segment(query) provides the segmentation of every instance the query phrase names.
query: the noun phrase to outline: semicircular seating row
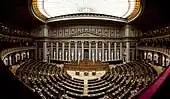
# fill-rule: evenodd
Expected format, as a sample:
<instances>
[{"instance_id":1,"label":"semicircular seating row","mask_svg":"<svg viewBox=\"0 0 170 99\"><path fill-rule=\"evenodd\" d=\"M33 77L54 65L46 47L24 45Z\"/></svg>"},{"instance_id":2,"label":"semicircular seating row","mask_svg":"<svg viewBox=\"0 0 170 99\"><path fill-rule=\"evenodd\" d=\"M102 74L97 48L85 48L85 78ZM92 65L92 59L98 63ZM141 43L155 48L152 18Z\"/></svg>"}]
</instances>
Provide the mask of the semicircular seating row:
<instances>
[{"instance_id":1,"label":"semicircular seating row","mask_svg":"<svg viewBox=\"0 0 170 99\"><path fill-rule=\"evenodd\" d=\"M42 98L43 99L61 99L59 98L68 99L93 99L91 98L100 99L125 99L132 96L142 88L151 82L152 82L156 75L153 68L149 65L143 62L139 61L135 61L124 64L120 66L116 66L115 68L111 68L109 73L108 71L104 76L100 77L102 78L96 79L88 80L88 95L86 96L83 95L84 89L84 80L73 78L66 73L64 73L62 68L56 65L53 65L36 60L27 60L18 69L16 73L16 76L22 81L29 86L38 93Z\"/></svg>"}]
</instances>

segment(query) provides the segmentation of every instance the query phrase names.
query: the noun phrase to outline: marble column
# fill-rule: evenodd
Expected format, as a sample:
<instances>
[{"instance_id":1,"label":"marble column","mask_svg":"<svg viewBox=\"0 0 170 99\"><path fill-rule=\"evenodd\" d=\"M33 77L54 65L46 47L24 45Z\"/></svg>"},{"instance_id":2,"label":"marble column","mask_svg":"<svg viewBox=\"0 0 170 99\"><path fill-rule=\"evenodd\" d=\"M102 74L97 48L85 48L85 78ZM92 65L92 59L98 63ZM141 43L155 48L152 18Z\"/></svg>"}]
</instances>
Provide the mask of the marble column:
<instances>
[{"instance_id":1,"label":"marble column","mask_svg":"<svg viewBox=\"0 0 170 99\"><path fill-rule=\"evenodd\" d=\"M129 62L130 60L130 42L127 41L126 44L126 62ZM127 24L125 27L125 37L130 37L130 25Z\"/></svg>"},{"instance_id":2,"label":"marble column","mask_svg":"<svg viewBox=\"0 0 170 99\"><path fill-rule=\"evenodd\" d=\"M53 42L51 42L51 52L50 50L51 54L50 52L51 56L51 59L55 58L52 56L54 56L53 53L54 55L53 50Z\"/></svg>"},{"instance_id":3,"label":"marble column","mask_svg":"<svg viewBox=\"0 0 170 99\"><path fill-rule=\"evenodd\" d=\"M96 60L98 60L98 41L94 42L96 43Z\"/></svg>"},{"instance_id":4,"label":"marble column","mask_svg":"<svg viewBox=\"0 0 170 99\"><path fill-rule=\"evenodd\" d=\"M105 57L104 52L104 42L102 42L102 61L104 61L104 55Z\"/></svg>"},{"instance_id":5,"label":"marble column","mask_svg":"<svg viewBox=\"0 0 170 99\"><path fill-rule=\"evenodd\" d=\"M21 59L27 59L27 52L29 51L24 51L21 53L23 58ZM25 53L25 54L24 55L24 53ZM34 60L34 57L33 58Z\"/></svg>"},{"instance_id":6,"label":"marble column","mask_svg":"<svg viewBox=\"0 0 170 99\"><path fill-rule=\"evenodd\" d=\"M110 62L111 58L111 44L112 43L108 42L108 59Z\"/></svg>"},{"instance_id":7,"label":"marble column","mask_svg":"<svg viewBox=\"0 0 170 99\"><path fill-rule=\"evenodd\" d=\"M77 42L75 42L75 60L77 60Z\"/></svg>"},{"instance_id":8,"label":"marble column","mask_svg":"<svg viewBox=\"0 0 170 99\"><path fill-rule=\"evenodd\" d=\"M21 55L21 59L19 60L23 60L24 58L24 51L20 53Z\"/></svg>"},{"instance_id":9,"label":"marble column","mask_svg":"<svg viewBox=\"0 0 170 99\"><path fill-rule=\"evenodd\" d=\"M9 55L9 65L12 65L12 57L13 56Z\"/></svg>"},{"instance_id":10,"label":"marble column","mask_svg":"<svg viewBox=\"0 0 170 99\"><path fill-rule=\"evenodd\" d=\"M65 58L64 55L65 57L65 44L66 43L62 42L62 60L66 59Z\"/></svg>"},{"instance_id":11,"label":"marble column","mask_svg":"<svg viewBox=\"0 0 170 99\"><path fill-rule=\"evenodd\" d=\"M121 41L120 44L120 60L123 60L123 52L122 45L123 45Z\"/></svg>"},{"instance_id":12,"label":"marble column","mask_svg":"<svg viewBox=\"0 0 170 99\"><path fill-rule=\"evenodd\" d=\"M47 56L47 42L45 40L43 43L43 61L46 62L47 62L48 57Z\"/></svg>"},{"instance_id":13,"label":"marble column","mask_svg":"<svg viewBox=\"0 0 170 99\"><path fill-rule=\"evenodd\" d=\"M59 47L59 42L56 42L56 57L57 61L59 58L58 55L59 57L58 45Z\"/></svg>"},{"instance_id":14,"label":"marble column","mask_svg":"<svg viewBox=\"0 0 170 99\"><path fill-rule=\"evenodd\" d=\"M114 42L114 59L117 60L117 44L118 43Z\"/></svg>"},{"instance_id":15,"label":"marble column","mask_svg":"<svg viewBox=\"0 0 170 99\"><path fill-rule=\"evenodd\" d=\"M89 42L89 60L91 60L91 42Z\"/></svg>"},{"instance_id":16,"label":"marble column","mask_svg":"<svg viewBox=\"0 0 170 99\"><path fill-rule=\"evenodd\" d=\"M125 37L129 37L130 35L130 25L126 25L125 28Z\"/></svg>"},{"instance_id":17,"label":"marble column","mask_svg":"<svg viewBox=\"0 0 170 99\"><path fill-rule=\"evenodd\" d=\"M69 56L69 61L71 61L71 43L69 42L68 54Z\"/></svg>"},{"instance_id":18,"label":"marble column","mask_svg":"<svg viewBox=\"0 0 170 99\"><path fill-rule=\"evenodd\" d=\"M46 23L43 28L43 36L47 37L48 35L48 27Z\"/></svg>"},{"instance_id":19,"label":"marble column","mask_svg":"<svg viewBox=\"0 0 170 99\"><path fill-rule=\"evenodd\" d=\"M146 50L146 59L148 59L148 52Z\"/></svg>"},{"instance_id":20,"label":"marble column","mask_svg":"<svg viewBox=\"0 0 170 99\"><path fill-rule=\"evenodd\" d=\"M29 49L27 53L26 56L27 54L27 59L31 58L30 57L30 53Z\"/></svg>"},{"instance_id":21,"label":"marble column","mask_svg":"<svg viewBox=\"0 0 170 99\"><path fill-rule=\"evenodd\" d=\"M129 62L130 60L130 42L126 42L126 62Z\"/></svg>"},{"instance_id":22,"label":"marble column","mask_svg":"<svg viewBox=\"0 0 170 99\"><path fill-rule=\"evenodd\" d=\"M82 53L81 57L82 55L82 61L84 58L84 42L82 40L81 45L82 51L81 55Z\"/></svg>"}]
</instances>

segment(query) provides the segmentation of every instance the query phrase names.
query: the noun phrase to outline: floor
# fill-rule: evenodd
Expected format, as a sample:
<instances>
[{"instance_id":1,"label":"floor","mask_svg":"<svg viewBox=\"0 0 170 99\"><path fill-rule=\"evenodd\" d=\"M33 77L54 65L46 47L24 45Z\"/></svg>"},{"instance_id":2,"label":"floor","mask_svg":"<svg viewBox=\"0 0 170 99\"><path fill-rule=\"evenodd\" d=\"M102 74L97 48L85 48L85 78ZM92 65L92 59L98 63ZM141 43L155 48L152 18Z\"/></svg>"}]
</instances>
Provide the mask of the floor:
<instances>
[{"instance_id":1,"label":"floor","mask_svg":"<svg viewBox=\"0 0 170 99\"><path fill-rule=\"evenodd\" d=\"M88 95L88 80L90 79L94 79L102 77L106 72L107 71L96 71L96 75L94 75L93 77L92 72L88 72L89 74L90 75L86 76L85 77L84 72L80 72L80 74L78 75L76 75L76 71L67 71L67 74L74 78L80 79L84 80L84 84L83 95L86 96ZM87 72L87 71L86 70L86 72Z\"/></svg>"}]
</instances>

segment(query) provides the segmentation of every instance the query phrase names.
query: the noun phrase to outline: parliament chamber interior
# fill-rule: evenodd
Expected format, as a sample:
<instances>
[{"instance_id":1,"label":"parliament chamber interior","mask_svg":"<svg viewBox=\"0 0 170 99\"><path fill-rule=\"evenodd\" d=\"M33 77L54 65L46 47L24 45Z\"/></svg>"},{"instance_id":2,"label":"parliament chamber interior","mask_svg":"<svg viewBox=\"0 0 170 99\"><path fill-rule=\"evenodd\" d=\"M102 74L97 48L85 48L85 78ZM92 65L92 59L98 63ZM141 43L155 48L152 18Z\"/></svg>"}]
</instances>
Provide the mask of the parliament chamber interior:
<instances>
[{"instance_id":1,"label":"parliament chamber interior","mask_svg":"<svg viewBox=\"0 0 170 99\"><path fill-rule=\"evenodd\" d=\"M159 0L11 0L1 0L0 13L0 99L169 99L170 83L170 13L168 9L170 9L168 0L161 1Z\"/></svg>"}]
</instances>

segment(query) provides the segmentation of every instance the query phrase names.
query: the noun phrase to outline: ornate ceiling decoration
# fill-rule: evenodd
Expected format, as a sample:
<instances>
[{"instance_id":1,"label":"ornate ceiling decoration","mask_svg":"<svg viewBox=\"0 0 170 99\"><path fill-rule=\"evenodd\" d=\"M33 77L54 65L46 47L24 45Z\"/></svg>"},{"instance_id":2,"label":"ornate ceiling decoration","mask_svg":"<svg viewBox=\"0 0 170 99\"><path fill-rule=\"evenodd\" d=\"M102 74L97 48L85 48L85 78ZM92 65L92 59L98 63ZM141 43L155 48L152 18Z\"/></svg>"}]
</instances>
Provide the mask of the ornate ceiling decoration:
<instances>
[{"instance_id":1,"label":"ornate ceiling decoration","mask_svg":"<svg viewBox=\"0 0 170 99\"><path fill-rule=\"evenodd\" d=\"M119 20L124 20L125 18L127 22L134 19L135 18L140 14L141 10L141 4L140 0L32 0L32 11L35 17L36 17L42 20L50 19L51 18L56 20L58 17L65 16L61 18L65 18L68 14L68 16L77 15L88 15L88 16L82 16L87 18L86 19L93 17L97 17L97 15L102 16L104 16L112 18L119 18ZM89 17L89 13L91 16ZM81 20L81 17L80 18Z\"/></svg>"}]
</instances>

